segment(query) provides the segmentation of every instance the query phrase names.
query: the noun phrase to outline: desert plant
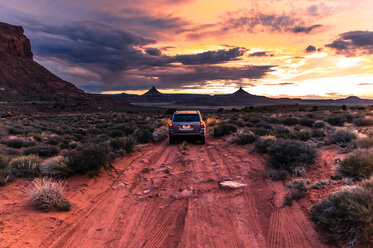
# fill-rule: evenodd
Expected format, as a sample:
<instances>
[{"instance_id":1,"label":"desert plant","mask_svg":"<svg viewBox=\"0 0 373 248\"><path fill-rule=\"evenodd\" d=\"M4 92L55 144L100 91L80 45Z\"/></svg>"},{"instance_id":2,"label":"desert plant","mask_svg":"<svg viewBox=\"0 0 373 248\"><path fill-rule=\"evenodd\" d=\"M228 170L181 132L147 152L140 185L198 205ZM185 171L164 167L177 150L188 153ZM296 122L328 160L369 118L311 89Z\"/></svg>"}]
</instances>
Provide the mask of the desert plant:
<instances>
[{"instance_id":1,"label":"desert plant","mask_svg":"<svg viewBox=\"0 0 373 248\"><path fill-rule=\"evenodd\" d=\"M8 165L9 161L7 157L3 155L0 155L0 170L6 168Z\"/></svg>"},{"instance_id":2,"label":"desert plant","mask_svg":"<svg viewBox=\"0 0 373 248\"><path fill-rule=\"evenodd\" d=\"M314 128L312 131L311 135L313 136L311 137L321 138L319 137L324 137L325 135L325 133L323 129L318 128Z\"/></svg>"},{"instance_id":3,"label":"desert plant","mask_svg":"<svg viewBox=\"0 0 373 248\"><path fill-rule=\"evenodd\" d=\"M357 118L353 120L353 123L357 126L372 126L373 124L373 118L369 118L365 117L366 118Z\"/></svg>"},{"instance_id":4,"label":"desert plant","mask_svg":"<svg viewBox=\"0 0 373 248\"><path fill-rule=\"evenodd\" d=\"M30 192L30 200L32 204L35 208L39 209L45 212L48 212L53 209L56 209L60 211L69 211L71 207L70 203L66 199L63 195L63 186L61 182L55 181L50 179L44 178L43 179L37 178L32 183L33 188Z\"/></svg>"},{"instance_id":5,"label":"desert plant","mask_svg":"<svg viewBox=\"0 0 373 248\"><path fill-rule=\"evenodd\" d=\"M91 171L97 172L101 167L110 162L109 149L106 144L99 144L95 145L91 145L78 148L65 154L68 160L67 165L73 174L84 174Z\"/></svg>"},{"instance_id":6,"label":"desert plant","mask_svg":"<svg viewBox=\"0 0 373 248\"><path fill-rule=\"evenodd\" d=\"M233 144L234 143L241 145L252 143L256 140L256 136L250 131L246 130L239 130L238 132L233 134L228 138L227 143Z\"/></svg>"},{"instance_id":7,"label":"desert plant","mask_svg":"<svg viewBox=\"0 0 373 248\"><path fill-rule=\"evenodd\" d=\"M317 228L325 239L330 242L344 243L349 247L355 247L359 245L363 245L370 248L373 244L373 181L372 179L363 183L362 187L346 187L328 196L328 198L314 205L311 209L311 220L316 224Z\"/></svg>"},{"instance_id":8,"label":"desert plant","mask_svg":"<svg viewBox=\"0 0 373 248\"><path fill-rule=\"evenodd\" d=\"M299 124L303 126L312 127L314 125L315 121L313 119L307 118L302 118L299 120Z\"/></svg>"},{"instance_id":9,"label":"desert plant","mask_svg":"<svg viewBox=\"0 0 373 248\"><path fill-rule=\"evenodd\" d=\"M136 131L134 135L138 143L143 144L148 143L152 141L152 131L146 128L141 128Z\"/></svg>"},{"instance_id":10,"label":"desert plant","mask_svg":"<svg viewBox=\"0 0 373 248\"><path fill-rule=\"evenodd\" d=\"M291 206L293 201L294 200L298 200L306 196L307 194L307 186L305 186L309 183L308 180L301 179L299 180L294 180L288 183L287 186L290 190L285 196L285 198L284 205L288 205Z\"/></svg>"},{"instance_id":11,"label":"desert plant","mask_svg":"<svg viewBox=\"0 0 373 248\"><path fill-rule=\"evenodd\" d=\"M213 136L216 137L220 137L233 133L237 131L237 127L229 124L222 124L214 127Z\"/></svg>"},{"instance_id":12,"label":"desert plant","mask_svg":"<svg viewBox=\"0 0 373 248\"><path fill-rule=\"evenodd\" d=\"M40 166L40 174L43 176L51 177L56 178L63 178L67 176L71 173L69 168L67 166L67 162L68 162L67 158L61 156L57 156L57 157L50 158L44 161Z\"/></svg>"},{"instance_id":13,"label":"desert plant","mask_svg":"<svg viewBox=\"0 0 373 248\"><path fill-rule=\"evenodd\" d=\"M54 145L58 145L61 141L61 139L57 136L52 136L48 138L46 142L47 144Z\"/></svg>"},{"instance_id":14,"label":"desert plant","mask_svg":"<svg viewBox=\"0 0 373 248\"><path fill-rule=\"evenodd\" d=\"M133 139L131 138L118 138L110 141L109 145L113 148L114 152L116 150L123 150L129 153L133 152L134 147L135 143Z\"/></svg>"},{"instance_id":15,"label":"desert plant","mask_svg":"<svg viewBox=\"0 0 373 248\"><path fill-rule=\"evenodd\" d=\"M316 157L316 150L311 146L303 142L296 141L290 140L279 140L269 147L268 151L269 155L269 163L273 168L281 170L285 170L291 173L294 171L295 167L300 166L304 166L313 162Z\"/></svg>"},{"instance_id":16,"label":"desert plant","mask_svg":"<svg viewBox=\"0 0 373 248\"><path fill-rule=\"evenodd\" d=\"M325 128L326 127L326 123L323 121L317 120L319 121L315 121L313 125L314 128Z\"/></svg>"},{"instance_id":17,"label":"desert plant","mask_svg":"<svg viewBox=\"0 0 373 248\"><path fill-rule=\"evenodd\" d=\"M13 159L9 162L9 166L11 170L11 174L12 174L16 177L35 177L39 176L40 172L40 163L41 161L39 157L32 155L30 156L25 156L17 157Z\"/></svg>"},{"instance_id":18,"label":"desert plant","mask_svg":"<svg viewBox=\"0 0 373 248\"><path fill-rule=\"evenodd\" d=\"M154 130L152 136L153 141L156 142L156 143L161 141L167 137L168 132L168 128L165 126L161 126L163 127L160 127Z\"/></svg>"},{"instance_id":19,"label":"desert plant","mask_svg":"<svg viewBox=\"0 0 373 248\"><path fill-rule=\"evenodd\" d=\"M346 129L338 129L340 130L336 130L331 136L330 139L331 143L340 145L348 143L357 138L356 137L356 136L352 130Z\"/></svg>"},{"instance_id":20,"label":"desert plant","mask_svg":"<svg viewBox=\"0 0 373 248\"><path fill-rule=\"evenodd\" d=\"M270 147L276 143L277 141L277 139L275 137L271 136L263 136L265 137L260 137L257 139L256 140L254 144L253 150L259 153L268 153Z\"/></svg>"},{"instance_id":21,"label":"desert plant","mask_svg":"<svg viewBox=\"0 0 373 248\"><path fill-rule=\"evenodd\" d=\"M372 174L373 176L373 151L358 151L343 159L340 163L338 170L342 175L349 177L353 177L358 179L365 178L369 178Z\"/></svg>"},{"instance_id":22,"label":"desert plant","mask_svg":"<svg viewBox=\"0 0 373 248\"><path fill-rule=\"evenodd\" d=\"M282 122L284 125L289 126L295 125L298 124L299 121L298 118L293 117L290 117L283 119Z\"/></svg>"},{"instance_id":23,"label":"desert plant","mask_svg":"<svg viewBox=\"0 0 373 248\"><path fill-rule=\"evenodd\" d=\"M24 154L27 155L35 154L42 157L50 157L58 155L60 151L59 148L53 146L45 145L38 145L26 149L24 150Z\"/></svg>"}]
</instances>

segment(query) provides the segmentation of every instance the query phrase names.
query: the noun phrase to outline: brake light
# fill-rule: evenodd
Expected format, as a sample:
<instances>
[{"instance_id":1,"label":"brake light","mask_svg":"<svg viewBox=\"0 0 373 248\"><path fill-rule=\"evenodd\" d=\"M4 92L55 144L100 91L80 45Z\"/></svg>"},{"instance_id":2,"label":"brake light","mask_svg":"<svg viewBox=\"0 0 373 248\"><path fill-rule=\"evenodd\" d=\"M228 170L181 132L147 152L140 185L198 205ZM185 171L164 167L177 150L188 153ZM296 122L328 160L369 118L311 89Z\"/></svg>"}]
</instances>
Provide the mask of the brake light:
<instances>
[{"instance_id":1,"label":"brake light","mask_svg":"<svg viewBox=\"0 0 373 248\"><path fill-rule=\"evenodd\" d=\"M169 127L172 127L173 125L172 121L171 123L168 124Z\"/></svg>"},{"instance_id":2,"label":"brake light","mask_svg":"<svg viewBox=\"0 0 373 248\"><path fill-rule=\"evenodd\" d=\"M200 127L203 128L205 127L205 123L204 122L200 122Z\"/></svg>"}]
</instances>

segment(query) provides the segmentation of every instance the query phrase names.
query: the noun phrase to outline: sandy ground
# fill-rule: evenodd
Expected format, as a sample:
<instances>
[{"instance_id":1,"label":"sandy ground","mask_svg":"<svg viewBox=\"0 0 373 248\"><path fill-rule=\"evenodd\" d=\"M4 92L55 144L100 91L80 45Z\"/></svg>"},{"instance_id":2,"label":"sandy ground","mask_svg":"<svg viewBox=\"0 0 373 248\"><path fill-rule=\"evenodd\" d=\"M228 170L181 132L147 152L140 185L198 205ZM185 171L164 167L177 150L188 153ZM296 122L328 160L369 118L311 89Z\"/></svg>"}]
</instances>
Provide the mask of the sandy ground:
<instances>
[{"instance_id":1,"label":"sandy ground","mask_svg":"<svg viewBox=\"0 0 373 248\"><path fill-rule=\"evenodd\" d=\"M282 207L286 187L284 182L274 182L264 177L265 165L265 158L255 153L249 153L249 146L226 145L223 140L208 140L206 145L190 144L185 156L180 151L180 145L168 145L167 141L147 147L140 152L117 160L114 165L117 171L103 171L100 177L92 179L83 176L70 178L66 186L66 196L73 205L71 212L55 212L45 213L34 210L27 200L27 192L30 187L30 180L20 179L0 189L0 247L163 247L323 247L307 215L308 206L310 199L304 199L304 204L296 202L291 206ZM323 171L321 175L328 179L331 169L323 162L332 163L337 150L333 147L323 151L319 162ZM242 188L234 190L219 188L219 182L227 177L248 185Z\"/></svg>"}]
</instances>

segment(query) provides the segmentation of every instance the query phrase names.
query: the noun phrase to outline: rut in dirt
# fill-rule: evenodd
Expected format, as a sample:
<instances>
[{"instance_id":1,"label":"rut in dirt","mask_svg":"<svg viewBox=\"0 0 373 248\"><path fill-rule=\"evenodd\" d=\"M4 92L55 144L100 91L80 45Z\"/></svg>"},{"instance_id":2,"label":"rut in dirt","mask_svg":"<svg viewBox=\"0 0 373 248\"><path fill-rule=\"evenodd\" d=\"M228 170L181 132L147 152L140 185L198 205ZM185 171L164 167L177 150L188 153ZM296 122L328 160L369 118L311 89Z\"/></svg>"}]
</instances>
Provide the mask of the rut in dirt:
<instances>
[{"instance_id":1,"label":"rut in dirt","mask_svg":"<svg viewBox=\"0 0 373 248\"><path fill-rule=\"evenodd\" d=\"M41 247L244 247L323 247L309 220L297 203L290 207L282 207L284 188L283 183L270 181L264 177L265 159L260 155L248 152L247 148L229 145L217 140L208 140L207 145L189 144L185 155L181 154L179 145L170 145L166 142L146 148L144 152L123 159L114 164L119 176L99 195L92 197L89 202L79 203L69 218L42 242ZM236 190L222 189L218 186L219 180L229 178L238 181L248 186ZM125 187L113 189L118 183L124 183ZM86 194L90 193L88 188Z\"/></svg>"}]
</instances>

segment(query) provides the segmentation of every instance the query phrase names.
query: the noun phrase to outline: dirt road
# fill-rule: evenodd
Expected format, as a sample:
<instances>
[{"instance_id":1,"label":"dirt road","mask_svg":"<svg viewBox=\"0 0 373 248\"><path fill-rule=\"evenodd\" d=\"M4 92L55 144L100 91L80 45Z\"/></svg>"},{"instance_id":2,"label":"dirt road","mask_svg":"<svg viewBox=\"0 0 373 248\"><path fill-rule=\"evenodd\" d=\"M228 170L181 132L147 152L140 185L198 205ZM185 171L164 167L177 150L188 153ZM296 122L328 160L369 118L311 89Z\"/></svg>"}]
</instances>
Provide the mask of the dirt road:
<instances>
[{"instance_id":1,"label":"dirt road","mask_svg":"<svg viewBox=\"0 0 373 248\"><path fill-rule=\"evenodd\" d=\"M226 144L220 140L208 140L207 145L189 144L186 156L180 152L180 145L169 145L166 141L158 145L152 145L133 155L116 161L114 165L118 172L107 171L94 180L83 177L76 177L68 180L67 197L73 204L72 212L64 213L43 213L33 210L29 205L26 198L29 181L19 180L0 189L0 241L1 247L173 247L323 247L308 218L296 202L290 207L282 207L285 189L284 182L273 182L263 176L265 168L265 158L255 153L248 153L248 146L240 147ZM232 190L219 188L218 181L228 177L248 185L240 189Z\"/></svg>"}]
</instances>

